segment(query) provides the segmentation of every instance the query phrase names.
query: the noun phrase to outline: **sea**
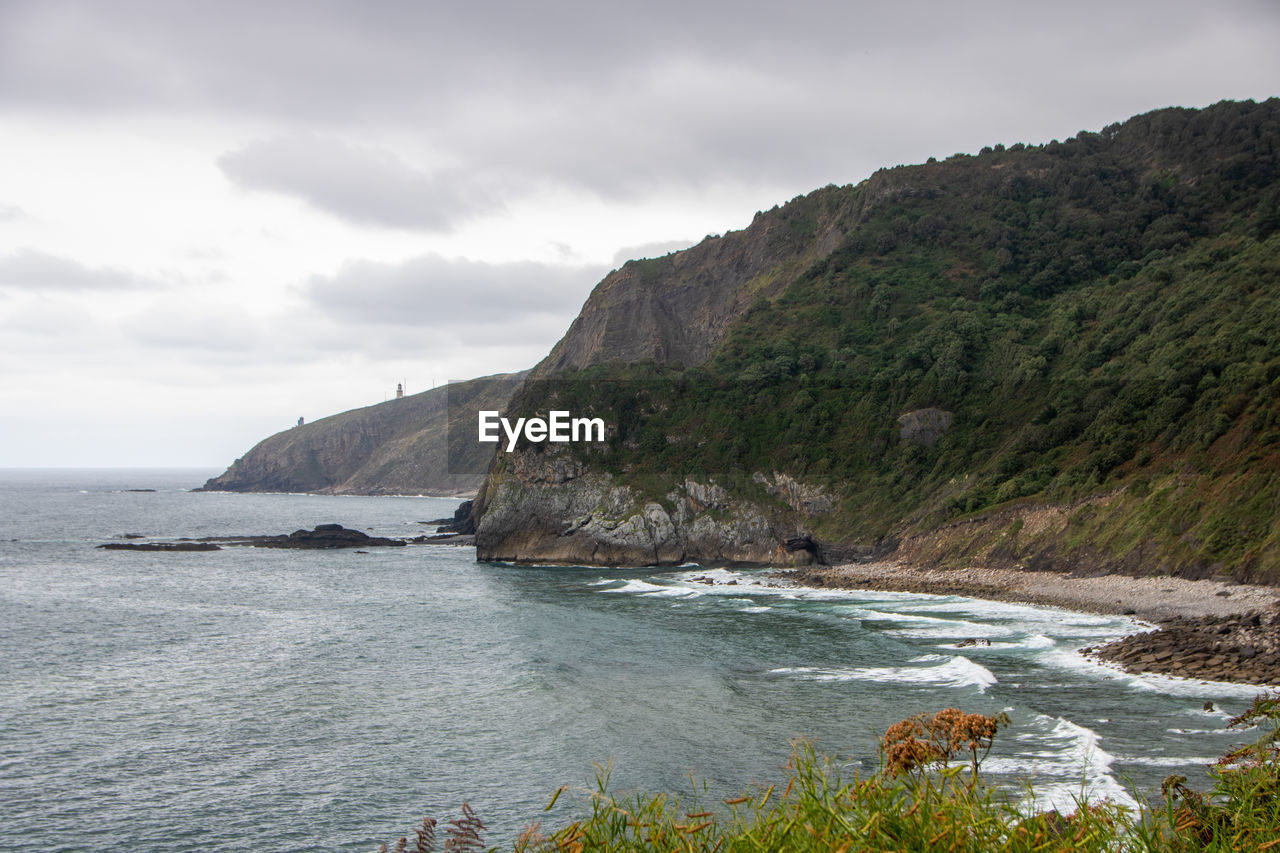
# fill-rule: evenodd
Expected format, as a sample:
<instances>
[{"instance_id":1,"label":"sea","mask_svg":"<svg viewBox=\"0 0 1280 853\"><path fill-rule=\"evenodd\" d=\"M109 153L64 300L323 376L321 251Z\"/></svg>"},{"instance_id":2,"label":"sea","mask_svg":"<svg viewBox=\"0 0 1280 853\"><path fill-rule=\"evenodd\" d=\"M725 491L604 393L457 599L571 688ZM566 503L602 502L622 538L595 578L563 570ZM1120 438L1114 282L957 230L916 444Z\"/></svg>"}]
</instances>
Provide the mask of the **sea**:
<instances>
[{"instance_id":1,"label":"sea","mask_svg":"<svg viewBox=\"0 0 1280 853\"><path fill-rule=\"evenodd\" d=\"M423 522L453 514L456 499L209 493L191 491L216 471L189 470L0 470L0 849L7 851L372 851L409 833L427 814L446 824L468 802L485 824L485 842L506 846L530 822L559 827L583 811L602 778L613 792L669 792L707 803L779 782L796 741L809 740L847 776L876 772L878 735L904 716L951 707L1012 718L984 765L992 780L1029 809L1073 809L1076 797L1107 798L1132 806L1152 797L1168 774L1207 788L1206 764L1249 737L1226 727L1258 691L1248 687L1125 674L1084 659L1077 650L1148 627L1131 619L949 596L804 588L761 570L537 567L477 562L473 548L432 545L333 551L296 551L238 547L199 553L108 551L96 547L135 534L160 538L273 534L334 522L382 536L410 537L434 530Z\"/></svg>"}]
</instances>

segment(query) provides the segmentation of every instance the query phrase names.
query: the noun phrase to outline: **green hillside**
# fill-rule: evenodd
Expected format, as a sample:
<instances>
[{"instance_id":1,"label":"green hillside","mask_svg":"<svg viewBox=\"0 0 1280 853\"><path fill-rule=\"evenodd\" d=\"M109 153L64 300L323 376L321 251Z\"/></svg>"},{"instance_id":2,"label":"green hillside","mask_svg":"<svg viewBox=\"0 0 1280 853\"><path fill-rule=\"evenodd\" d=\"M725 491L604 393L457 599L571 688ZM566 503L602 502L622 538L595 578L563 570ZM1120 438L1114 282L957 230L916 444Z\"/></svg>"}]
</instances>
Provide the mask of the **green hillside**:
<instances>
[{"instance_id":1,"label":"green hillside","mask_svg":"<svg viewBox=\"0 0 1280 853\"><path fill-rule=\"evenodd\" d=\"M660 500L682 479L710 480L762 505L776 504L753 474L776 471L824 488L838 500L836 509L808 520L814 535L827 542L866 545L1019 506L1053 504L1071 509L1070 524L1050 541L1014 536L1009 560L1084 555L1104 568L1280 579L1280 99L1260 103L1223 103L1204 110L1166 109L1050 145L985 148L980 154L882 171L858 186L828 187L771 212L802 243L839 210L842 239L834 251L765 289L731 324L707 360L696 366L607 363L561 374L564 380L524 399L528 411L559 407L606 414L618 428L604 449L579 451L590 464Z\"/></svg>"}]
</instances>

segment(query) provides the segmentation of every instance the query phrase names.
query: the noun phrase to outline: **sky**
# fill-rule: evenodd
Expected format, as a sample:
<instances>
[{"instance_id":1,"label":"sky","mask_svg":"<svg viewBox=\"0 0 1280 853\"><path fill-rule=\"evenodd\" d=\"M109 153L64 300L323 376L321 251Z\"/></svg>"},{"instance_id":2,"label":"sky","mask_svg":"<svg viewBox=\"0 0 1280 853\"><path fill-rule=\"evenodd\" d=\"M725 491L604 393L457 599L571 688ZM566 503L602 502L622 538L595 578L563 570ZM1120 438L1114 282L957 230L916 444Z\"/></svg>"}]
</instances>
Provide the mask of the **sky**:
<instances>
[{"instance_id":1,"label":"sky","mask_svg":"<svg viewBox=\"0 0 1280 853\"><path fill-rule=\"evenodd\" d=\"M879 169L996 145L1064 138L1158 108L1280 96L1280 3L1260 2L911 2L696 0L681 2L398 2L111 0L0 0L0 467L226 466L261 439L293 424L388 399L402 381L410 394L453 380L531 367L558 341L597 281L628 258L658 256L748 224L755 213L828 184L855 184Z\"/></svg>"}]
</instances>

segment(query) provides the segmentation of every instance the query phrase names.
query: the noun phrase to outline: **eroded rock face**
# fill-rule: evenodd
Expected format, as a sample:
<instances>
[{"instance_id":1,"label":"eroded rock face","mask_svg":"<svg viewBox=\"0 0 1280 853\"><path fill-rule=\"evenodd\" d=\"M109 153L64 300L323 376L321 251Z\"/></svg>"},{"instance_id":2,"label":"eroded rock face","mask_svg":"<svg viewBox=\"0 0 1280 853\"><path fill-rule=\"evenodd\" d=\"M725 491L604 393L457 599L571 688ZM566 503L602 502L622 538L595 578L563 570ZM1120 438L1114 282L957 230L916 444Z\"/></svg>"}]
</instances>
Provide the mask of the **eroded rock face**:
<instances>
[{"instance_id":1,"label":"eroded rock face","mask_svg":"<svg viewBox=\"0 0 1280 853\"><path fill-rule=\"evenodd\" d=\"M813 552L805 548L808 536L749 503L732 499L721 486L687 479L666 495L666 503L643 499L633 487L617 484L607 473L580 473L569 480L545 476L563 469L553 459L521 460L519 456L556 456L531 452L517 453L508 470L486 483L485 505L476 532L477 559L514 562L614 566L657 566L682 564L788 566L803 565L813 561Z\"/></svg>"},{"instance_id":2,"label":"eroded rock face","mask_svg":"<svg viewBox=\"0 0 1280 853\"><path fill-rule=\"evenodd\" d=\"M522 482L552 485L561 484L580 477L586 470L585 464L568 453L521 453L513 459L514 473Z\"/></svg>"},{"instance_id":3,"label":"eroded rock face","mask_svg":"<svg viewBox=\"0 0 1280 853\"><path fill-rule=\"evenodd\" d=\"M932 447L953 422L953 416L951 412L935 408L925 408L908 412L899 416L900 432L901 441Z\"/></svg>"},{"instance_id":4,"label":"eroded rock face","mask_svg":"<svg viewBox=\"0 0 1280 853\"><path fill-rule=\"evenodd\" d=\"M707 239L689 249L660 258L631 261L607 275L593 291L569 329L535 371L536 378L550 376L571 368L581 368L614 360L690 366L704 363L733 321L759 296L772 294L788 280L786 273L828 256L840 242L850 222L855 200L834 188L814 192L801 203L812 212L812 228L797 229L790 206L758 214L746 229Z\"/></svg>"},{"instance_id":5,"label":"eroded rock face","mask_svg":"<svg viewBox=\"0 0 1280 853\"><path fill-rule=\"evenodd\" d=\"M691 479L686 479L684 483L684 496L688 503L690 509L697 512L707 509L725 509L728 498L726 491L720 486L713 484L701 484ZM668 497L673 501L678 500L680 496L678 492L674 492Z\"/></svg>"},{"instance_id":6,"label":"eroded rock face","mask_svg":"<svg viewBox=\"0 0 1280 853\"><path fill-rule=\"evenodd\" d=\"M835 500L821 487L807 485L799 482L785 473L774 471L771 476L758 472L753 475L753 481L762 484L770 495L784 502L793 509L809 518L829 512L835 507Z\"/></svg>"}]
</instances>

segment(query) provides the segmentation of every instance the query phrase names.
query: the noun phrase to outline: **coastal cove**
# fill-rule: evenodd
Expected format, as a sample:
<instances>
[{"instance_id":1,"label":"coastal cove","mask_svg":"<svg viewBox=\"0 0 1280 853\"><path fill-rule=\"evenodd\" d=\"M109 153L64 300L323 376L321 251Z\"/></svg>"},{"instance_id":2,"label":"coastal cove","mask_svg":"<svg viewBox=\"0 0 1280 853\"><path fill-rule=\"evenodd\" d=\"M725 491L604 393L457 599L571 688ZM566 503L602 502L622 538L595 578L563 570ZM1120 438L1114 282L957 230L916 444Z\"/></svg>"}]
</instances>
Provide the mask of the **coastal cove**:
<instances>
[{"instance_id":1,"label":"coastal cove","mask_svg":"<svg viewBox=\"0 0 1280 853\"><path fill-rule=\"evenodd\" d=\"M1241 683L1280 685L1280 633L1275 629L1280 616L1280 588L1207 579L1194 580L1164 576L1092 575L979 567L928 569L898 561L879 561L870 563L808 568L787 574L794 582L832 589L868 589L977 597L991 600L1048 605L1096 613L1130 615L1159 626L1158 630L1136 634L1118 641L1084 649L1085 653L1135 672L1150 672Z\"/></svg>"},{"instance_id":2,"label":"coastal cove","mask_svg":"<svg viewBox=\"0 0 1280 853\"><path fill-rule=\"evenodd\" d=\"M984 767L1011 787L1029 772L1044 805L1066 804L1081 791L1127 803L1152 793L1170 772L1203 780L1204 765L1241 739L1224 724L1258 692L1255 688L1122 673L1087 660L1077 651L1145 628L1129 616L938 595L807 586L754 570L545 567L476 563L472 548L423 546L369 551L301 551L245 547L207 553L112 552L94 546L122 534L204 537L341 524L379 537L408 538L426 532L419 521L451 515L455 500L188 492L204 478L192 472L8 472L0 476L0 623L4 624L1 791L12 809L0 832L0 848L51 850L74 841L94 849L301 849L372 850L421 814L452 815L464 799L475 805L496 843L533 819L560 821L584 806L580 795L562 797L549 817L540 811L558 785L590 785L594 761L612 761L615 787L689 792L692 772L718 797L781 778L791 739L803 735L859 771L874 770L876 736L903 715L957 705L978 713L1009 712L1014 724Z\"/></svg>"}]
</instances>

